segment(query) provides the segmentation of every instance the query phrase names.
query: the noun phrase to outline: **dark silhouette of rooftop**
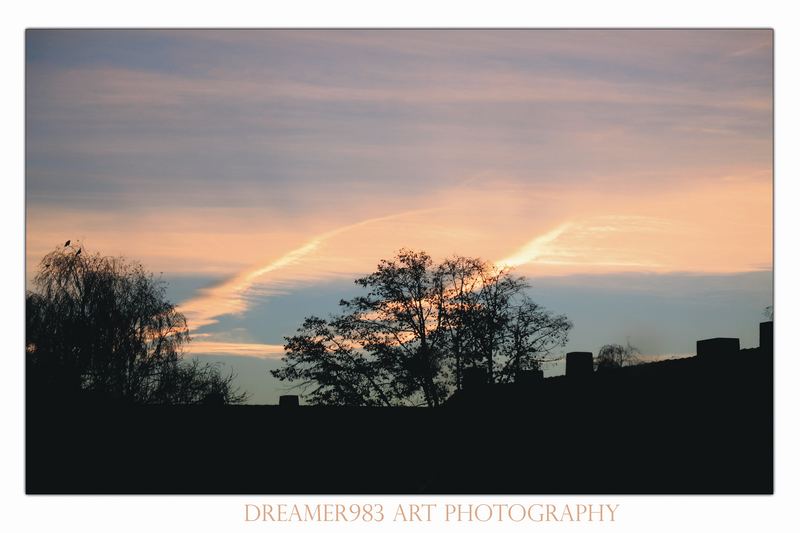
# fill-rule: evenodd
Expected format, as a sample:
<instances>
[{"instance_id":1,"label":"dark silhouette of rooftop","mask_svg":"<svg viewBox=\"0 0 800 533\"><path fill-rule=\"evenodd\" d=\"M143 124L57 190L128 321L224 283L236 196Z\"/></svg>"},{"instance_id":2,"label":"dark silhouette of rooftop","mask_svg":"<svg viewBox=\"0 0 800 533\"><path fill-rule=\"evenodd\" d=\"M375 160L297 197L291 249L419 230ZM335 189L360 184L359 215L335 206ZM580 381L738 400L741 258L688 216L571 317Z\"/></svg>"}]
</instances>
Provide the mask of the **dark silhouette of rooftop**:
<instances>
[{"instance_id":1,"label":"dark silhouette of rooftop","mask_svg":"<svg viewBox=\"0 0 800 533\"><path fill-rule=\"evenodd\" d=\"M772 321L760 324L760 347L740 350L738 339L706 339L697 342L697 356L594 371L590 352L568 353L566 375L544 379L540 371L519 372L516 383L489 385L481 369L468 369L464 376L464 387L439 408L364 408L299 406L295 395L283 397L279 406L145 406L73 405L27 406L27 492L32 493L152 493L275 494L358 493L517 494L770 494L773 490L773 364ZM136 453L141 449L160 449L160 455Z\"/></svg>"}]
</instances>

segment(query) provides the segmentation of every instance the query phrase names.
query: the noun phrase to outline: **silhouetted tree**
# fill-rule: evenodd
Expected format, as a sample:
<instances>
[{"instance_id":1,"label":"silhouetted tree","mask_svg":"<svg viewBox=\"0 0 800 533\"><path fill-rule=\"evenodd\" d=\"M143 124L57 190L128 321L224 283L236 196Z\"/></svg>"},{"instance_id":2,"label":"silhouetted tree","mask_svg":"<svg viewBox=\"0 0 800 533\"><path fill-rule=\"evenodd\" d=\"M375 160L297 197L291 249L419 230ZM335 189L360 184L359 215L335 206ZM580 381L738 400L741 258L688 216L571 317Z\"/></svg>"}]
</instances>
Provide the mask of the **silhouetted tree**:
<instances>
[{"instance_id":1,"label":"silhouetted tree","mask_svg":"<svg viewBox=\"0 0 800 533\"><path fill-rule=\"evenodd\" d=\"M81 248L68 243L45 256L33 281L34 289L26 294L26 349L29 391L37 397L68 398L78 395L138 403L194 403L213 401L220 403L239 403L247 397L232 386L233 375L222 376L215 365L182 361L183 347L190 340L186 320L165 297L165 286L139 264L119 258L83 253Z\"/></svg>"},{"instance_id":2,"label":"silhouetted tree","mask_svg":"<svg viewBox=\"0 0 800 533\"><path fill-rule=\"evenodd\" d=\"M305 319L296 336L287 337L285 366L271 372L279 379L297 382L297 386L305 389L305 396L311 403L329 405L391 406L400 396L389 374L366 355L358 344L348 337L342 327L350 327L342 321L335 319L329 321L313 316Z\"/></svg>"},{"instance_id":3,"label":"silhouetted tree","mask_svg":"<svg viewBox=\"0 0 800 533\"><path fill-rule=\"evenodd\" d=\"M523 371L541 369L541 359L545 356L550 354L557 348L565 346L568 339L568 333L572 326L571 322L563 315L554 315L525 296L512 308L501 346L501 353L505 356L498 374L498 381L505 382L513 381Z\"/></svg>"},{"instance_id":4,"label":"silhouetted tree","mask_svg":"<svg viewBox=\"0 0 800 533\"><path fill-rule=\"evenodd\" d=\"M445 355L445 301L441 279L427 254L402 249L394 259L381 261L374 273L356 280L356 284L367 290L367 294L348 300L342 300L343 315L334 320L338 334L354 343L362 354L368 356L368 365L379 376L387 379L392 395L387 397L395 403L439 405L446 396L447 386L443 363Z\"/></svg>"},{"instance_id":5,"label":"silhouetted tree","mask_svg":"<svg viewBox=\"0 0 800 533\"><path fill-rule=\"evenodd\" d=\"M479 259L463 257L455 257L444 260L437 270L444 288L444 295L448 302L445 317L446 328L448 337L447 342L455 389L462 389L464 371L466 367L479 364L481 357L477 349L473 327L478 315L479 304L478 293L482 279L481 273L489 269L488 263Z\"/></svg>"},{"instance_id":6,"label":"silhouetted tree","mask_svg":"<svg viewBox=\"0 0 800 533\"><path fill-rule=\"evenodd\" d=\"M451 341L449 348L455 369L455 388L461 389L461 378L464 366L483 366L490 381L512 382L520 371L539 369L540 359L566 344L567 336L572 325L565 316L552 314L531 300L526 294L529 285L523 277L514 275L509 269L496 267L480 259L457 257L443 262L440 267L444 280L445 294L449 296L446 311Z\"/></svg>"},{"instance_id":7,"label":"silhouetted tree","mask_svg":"<svg viewBox=\"0 0 800 533\"><path fill-rule=\"evenodd\" d=\"M316 317L308 318L295 336L287 337L284 366L271 372L277 379L296 382L311 403L354 405L440 405L452 390L460 387L464 368L484 366L492 380L512 381L519 371L538 367L538 359L565 343L571 324L564 316L554 316L531 301L524 294L527 284L524 279L478 259L455 257L435 266L427 253L401 250L394 259L381 261L374 273L356 280L356 284L367 290L366 294L341 302L342 314L327 321Z\"/></svg>"},{"instance_id":8,"label":"silhouetted tree","mask_svg":"<svg viewBox=\"0 0 800 533\"><path fill-rule=\"evenodd\" d=\"M617 344L608 344L601 347L595 360L595 366L597 370L601 370L635 365L640 363L639 357L640 353L638 349L630 345L631 344L627 342L625 346Z\"/></svg>"}]
</instances>

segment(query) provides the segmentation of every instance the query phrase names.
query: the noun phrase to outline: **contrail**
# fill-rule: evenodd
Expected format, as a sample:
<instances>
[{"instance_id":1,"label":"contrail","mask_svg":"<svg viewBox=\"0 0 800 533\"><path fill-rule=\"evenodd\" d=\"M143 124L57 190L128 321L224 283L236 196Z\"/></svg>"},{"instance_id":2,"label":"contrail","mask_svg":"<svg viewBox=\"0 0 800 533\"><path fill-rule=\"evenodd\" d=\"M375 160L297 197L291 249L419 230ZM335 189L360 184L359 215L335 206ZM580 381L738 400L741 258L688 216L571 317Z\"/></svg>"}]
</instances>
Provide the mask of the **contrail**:
<instances>
[{"instance_id":1,"label":"contrail","mask_svg":"<svg viewBox=\"0 0 800 533\"><path fill-rule=\"evenodd\" d=\"M597 235L601 236L613 233L620 234L663 232L669 225L669 221L651 217L616 215L601 215L585 219L566 222L528 242L514 253L496 263L500 267L515 267L536 261L539 265L584 265L612 267L631 267L654 268L663 266L653 261L644 261L639 259L640 254L634 249L621 256L613 250L604 250L591 244ZM556 243L567 231L572 243Z\"/></svg>"},{"instance_id":2,"label":"contrail","mask_svg":"<svg viewBox=\"0 0 800 533\"><path fill-rule=\"evenodd\" d=\"M180 304L179 309L187 318L192 328L197 329L215 323L220 316L245 312L251 306L245 294L267 274L275 272L296 264L317 250L325 241L351 230L374 223L395 219L411 215L435 211L438 209L413 210L365 220L338 228L313 237L301 246L290 251L266 265L242 272L216 286L201 290L200 294Z\"/></svg>"},{"instance_id":3,"label":"contrail","mask_svg":"<svg viewBox=\"0 0 800 533\"><path fill-rule=\"evenodd\" d=\"M530 241L513 254L497 262L497 266L503 268L507 267L511 268L528 263L546 254L548 246L573 225L570 223L565 223L542 235L537 237Z\"/></svg>"}]
</instances>

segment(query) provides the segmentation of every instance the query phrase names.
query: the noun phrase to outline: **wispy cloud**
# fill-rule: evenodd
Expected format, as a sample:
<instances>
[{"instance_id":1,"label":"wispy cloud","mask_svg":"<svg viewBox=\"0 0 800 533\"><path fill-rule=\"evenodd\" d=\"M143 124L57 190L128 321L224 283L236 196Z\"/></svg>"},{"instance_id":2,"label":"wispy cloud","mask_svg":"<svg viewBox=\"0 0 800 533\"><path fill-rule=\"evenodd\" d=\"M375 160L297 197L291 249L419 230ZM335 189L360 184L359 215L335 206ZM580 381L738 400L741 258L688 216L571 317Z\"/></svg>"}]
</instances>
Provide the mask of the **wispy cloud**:
<instances>
[{"instance_id":1,"label":"wispy cloud","mask_svg":"<svg viewBox=\"0 0 800 533\"><path fill-rule=\"evenodd\" d=\"M186 345L186 353L191 356L219 356L248 357L264 359L277 359L283 356L284 350L282 345L255 343L214 341L192 341Z\"/></svg>"},{"instance_id":2,"label":"wispy cloud","mask_svg":"<svg viewBox=\"0 0 800 533\"><path fill-rule=\"evenodd\" d=\"M505 267L513 268L540 259L544 256L550 255L553 243L566 231L571 227L571 223L565 223L546 233L533 239L512 255L498 261L497 264L500 268Z\"/></svg>"},{"instance_id":3,"label":"wispy cloud","mask_svg":"<svg viewBox=\"0 0 800 533\"><path fill-rule=\"evenodd\" d=\"M316 252L323 243L330 239L355 229L379 222L389 221L411 215L418 215L432 210L407 212L372 218L337 228L316 236L265 265L245 271L216 286L201 290L199 295L181 304L179 308L187 317L194 328L200 328L215 323L218 317L233 314L241 314L249 308L255 287L259 295L264 296L279 288L284 288L289 284L318 280L326 273L306 268L297 268L300 263Z\"/></svg>"},{"instance_id":4,"label":"wispy cloud","mask_svg":"<svg viewBox=\"0 0 800 533\"><path fill-rule=\"evenodd\" d=\"M653 109L679 106L745 112L769 111L772 107L769 87L694 86L683 84L658 84L651 80L631 78L611 80L572 73L527 72L511 66L505 67L480 67L466 71L462 68L406 68L401 74L386 66L385 76L367 83L358 78L339 80L311 80L299 73L291 77L279 76L267 70L245 77L230 68L220 68L201 77L118 67L85 67L31 72L31 97L47 103L31 111L30 118L67 119L77 112L102 112L110 117L125 118L179 119L181 113L198 106L213 107L232 100L243 106L254 106L282 102L288 105L294 102L344 104L363 103L418 106L425 110L437 105L539 103L584 105L621 104L628 106L648 106Z\"/></svg>"},{"instance_id":5,"label":"wispy cloud","mask_svg":"<svg viewBox=\"0 0 800 533\"><path fill-rule=\"evenodd\" d=\"M553 211L532 224L515 224L536 200L536 193L522 189L507 191L487 186L471 191L460 189L451 191L447 201L437 200L437 209L423 209L370 218L309 237L265 264L246 269L218 285L201 291L197 296L180 306L196 329L215 323L222 315L242 314L267 296L290 291L294 288L335 278L342 279L370 271L378 260L403 247L421 248L440 258L454 253L481 256L534 276L608 272L739 272L758 269L757 262L770 261L769 197L762 193L769 185L748 181L729 181L726 187L695 186L690 195L633 196L629 194L585 191L561 192L562 197L571 198L562 211ZM522 237L526 229L536 228L538 235L514 250L513 243ZM765 224L760 227L752 223L755 212ZM714 244L712 254L704 249L711 240ZM741 231L731 235L728 230L739 225Z\"/></svg>"},{"instance_id":6,"label":"wispy cloud","mask_svg":"<svg viewBox=\"0 0 800 533\"><path fill-rule=\"evenodd\" d=\"M645 239L658 238L653 233L669 234L670 221L641 216L602 215L594 218L580 219L563 224L532 240L510 256L498 261L500 266L515 267L532 263L543 265L578 266L585 268L597 267L635 268L645 270L662 269L666 266L659 262L643 260L647 252L633 244Z\"/></svg>"}]
</instances>

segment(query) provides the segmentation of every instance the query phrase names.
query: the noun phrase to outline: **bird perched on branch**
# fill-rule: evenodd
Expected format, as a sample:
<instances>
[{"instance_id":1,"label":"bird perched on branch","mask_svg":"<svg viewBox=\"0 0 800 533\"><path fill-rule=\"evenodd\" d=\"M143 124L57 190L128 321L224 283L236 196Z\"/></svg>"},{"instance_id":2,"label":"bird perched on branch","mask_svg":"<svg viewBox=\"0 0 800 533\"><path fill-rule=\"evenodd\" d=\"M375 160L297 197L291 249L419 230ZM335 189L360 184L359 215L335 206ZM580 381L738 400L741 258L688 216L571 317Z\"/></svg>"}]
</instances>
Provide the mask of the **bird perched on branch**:
<instances>
[{"instance_id":1,"label":"bird perched on branch","mask_svg":"<svg viewBox=\"0 0 800 533\"><path fill-rule=\"evenodd\" d=\"M64 245L64 247L70 246L69 245L71 242L71 240L67 240Z\"/></svg>"}]
</instances>

